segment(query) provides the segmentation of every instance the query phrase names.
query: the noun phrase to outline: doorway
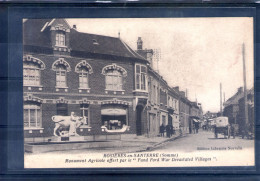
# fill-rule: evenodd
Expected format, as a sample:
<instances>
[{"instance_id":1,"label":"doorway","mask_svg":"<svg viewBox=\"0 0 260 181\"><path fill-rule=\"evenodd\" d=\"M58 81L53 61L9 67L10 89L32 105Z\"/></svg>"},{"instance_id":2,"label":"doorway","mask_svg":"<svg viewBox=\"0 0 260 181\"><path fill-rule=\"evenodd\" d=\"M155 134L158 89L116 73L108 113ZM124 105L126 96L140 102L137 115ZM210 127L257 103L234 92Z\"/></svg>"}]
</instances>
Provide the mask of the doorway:
<instances>
[{"instance_id":1,"label":"doorway","mask_svg":"<svg viewBox=\"0 0 260 181\"><path fill-rule=\"evenodd\" d=\"M142 128L143 130L142 125L142 116L143 106L139 105L136 107L136 135L142 135Z\"/></svg>"}]
</instances>

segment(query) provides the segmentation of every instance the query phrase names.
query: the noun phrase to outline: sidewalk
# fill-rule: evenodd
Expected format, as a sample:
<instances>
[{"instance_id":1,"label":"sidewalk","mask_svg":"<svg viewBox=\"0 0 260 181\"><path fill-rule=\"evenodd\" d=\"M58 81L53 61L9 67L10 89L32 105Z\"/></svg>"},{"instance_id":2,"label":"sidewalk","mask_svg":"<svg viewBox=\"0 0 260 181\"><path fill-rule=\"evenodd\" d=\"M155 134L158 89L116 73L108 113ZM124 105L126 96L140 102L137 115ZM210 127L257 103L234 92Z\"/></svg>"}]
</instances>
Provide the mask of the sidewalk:
<instances>
[{"instance_id":1,"label":"sidewalk","mask_svg":"<svg viewBox=\"0 0 260 181\"><path fill-rule=\"evenodd\" d=\"M171 135L173 136L169 138L165 137L153 137L137 136L133 138L123 138L121 139L122 143L122 146L127 147L129 147L129 150L126 152L137 152L146 151L150 151L161 146L162 146L168 142L186 136L185 134L175 133L177 134Z\"/></svg>"},{"instance_id":2,"label":"sidewalk","mask_svg":"<svg viewBox=\"0 0 260 181\"><path fill-rule=\"evenodd\" d=\"M127 153L133 152L150 151L163 145L170 141L172 141L178 138L185 136L186 135L180 135L179 131L178 133L169 138L163 137L156 137L134 136L132 135L128 137L121 137L121 140L114 140L104 141L100 140L100 141L77 142L66 142L52 143L44 142L47 144L31 143L26 143L25 146L25 151L27 152L34 153L53 152L79 150L114 150L114 151L122 153L122 152Z\"/></svg>"}]
</instances>

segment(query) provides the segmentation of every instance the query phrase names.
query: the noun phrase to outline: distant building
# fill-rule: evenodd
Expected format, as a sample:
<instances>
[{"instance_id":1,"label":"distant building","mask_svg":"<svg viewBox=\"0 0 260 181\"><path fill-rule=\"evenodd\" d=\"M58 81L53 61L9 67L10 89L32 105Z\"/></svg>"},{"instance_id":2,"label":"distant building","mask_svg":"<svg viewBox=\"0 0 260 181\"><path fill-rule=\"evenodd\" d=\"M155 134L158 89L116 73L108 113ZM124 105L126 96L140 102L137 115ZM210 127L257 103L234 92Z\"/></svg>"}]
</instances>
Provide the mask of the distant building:
<instances>
[{"instance_id":1,"label":"distant building","mask_svg":"<svg viewBox=\"0 0 260 181\"><path fill-rule=\"evenodd\" d=\"M176 91L170 87L160 74L154 70L153 63L153 49L143 49L143 42L141 38L142 37L138 37L137 44L137 48L136 52L143 57L149 61L148 76L148 89L149 91L147 109L147 132L148 136L155 136L159 134L159 127L163 124L164 126L168 125L172 125L175 130L179 130L180 126L179 117L179 96L178 91Z\"/></svg>"},{"instance_id":2,"label":"distant building","mask_svg":"<svg viewBox=\"0 0 260 181\"><path fill-rule=\"evenodd\" d=\"M248 120L249 126L252 132L255 132L253 131L254 125L254 93L254 88L251 89L247 91L247 95L248 113ZM240 131L240 133L245 125L245 108L244 97L242 97L238 100L239 112L237 115L237 124L239 124Z\"/></svg>"},{"instance_id":3,"label":"distant building","mask_svg":"<svg viewBox=\"0 0 260 181\"><path fill-rule=\"evenodd\" d=\"M243 91L243 87L239 87L241 88L238 88L237 93L230 98L225 102L224 103L224 107L223 116L225 116L229 118L229 122L232 124L237 124L237 116L239 112L239 101L244 95Z\"/></svg>"},{"instance_id":4,"label":"distant building","mask_svg":"<svg viewBox=\"0 0 260 181\"><path fill-rule=\"evenodd\" d=\"M218 117L218 113L208 111L208 112L205 113L204 116L205 119L210 119Z\"/></svg>"},{"instance_id":5,"label":"distant building","mask_svg":"<svg viewBox=\"0 0 260 181\"><path fill-rule=\"evenodd\" d=\"M189 133L191 128L189 127L191 127L190 120L190 113L191 103L187 98L184 91L179 91L179 90L179 87L175 87L175 90L178 90L180 95L179 100L179 106L180 128L182 129L183 133Z\"/></svg>"}]
</instances>

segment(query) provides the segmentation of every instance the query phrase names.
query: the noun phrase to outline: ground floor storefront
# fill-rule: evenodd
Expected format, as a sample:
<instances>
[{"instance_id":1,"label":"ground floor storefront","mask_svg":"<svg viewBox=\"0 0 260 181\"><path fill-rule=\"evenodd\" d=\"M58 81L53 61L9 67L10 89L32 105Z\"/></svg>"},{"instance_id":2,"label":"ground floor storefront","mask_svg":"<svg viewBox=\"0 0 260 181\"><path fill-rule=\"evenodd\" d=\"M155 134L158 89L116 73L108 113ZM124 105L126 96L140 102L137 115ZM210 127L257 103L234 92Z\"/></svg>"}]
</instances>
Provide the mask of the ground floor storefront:
<instances>
[{"instance_id":1,"label":"ground floor storefront","mask_svg":"<svg viewBox=\"0 0 260 181\"><path fill-rule=\"evenodd\" d=\"M80 136L107 135L130 134L135 135L139 133L136 122L136 110L133 109L133 98L110 98L94 99L90 97L77 97L67 96L67 97L39 95L25 94L24 99L24 138L37 138L41 137L46 139L55 135L54 130L57 118L59 123L61 123L72 115L76 117L82 117L84 121L80 126L76 127L76 134ZM58 135L69 130L69 128L62 125L57 129Z\"/></svg>"},{"instance_id":2,"label":"ground floor storefront","mask_svg":"<svg viewBox=\"0 0 260 181\"><path fill-rule=\"evenodd\" d=\"M48 141L56 136L69 136L71 125L62 124L65 119L71 120L72 116L83 118L80 125L75 124L75 136L82 136L82 139L91 140L99 140L120 139L125 136L139 136L156 137L160 135L160 126L162 125L166 126L170 124L177 130L179 129L179 115L173 114L169 114L167 110L162 110L158 108L149 108L146 104L146 98L124 97L113 98L105 97L76 96L69 95L67 96L34 94L24 93L24 136L25 140L34 142L41 141Z\"/></svg>"}]
</instances>

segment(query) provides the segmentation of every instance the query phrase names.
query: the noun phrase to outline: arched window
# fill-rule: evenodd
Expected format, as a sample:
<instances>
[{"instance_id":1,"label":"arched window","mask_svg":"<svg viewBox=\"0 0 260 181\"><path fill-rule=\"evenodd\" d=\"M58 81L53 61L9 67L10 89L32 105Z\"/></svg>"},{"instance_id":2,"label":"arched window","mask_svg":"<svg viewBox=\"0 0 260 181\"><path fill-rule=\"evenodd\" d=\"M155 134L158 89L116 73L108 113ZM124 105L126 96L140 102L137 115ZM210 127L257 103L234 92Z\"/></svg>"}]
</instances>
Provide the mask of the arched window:
<instances>
[{"instance_id":1,"label":"arched window","mask_svg":"<svg viewBox=\"0 0 260 181\"><path fill-rule=\"evenodd\" d=\"M106 73L106 89L109 90L121 90L123 89L122 84L122 73L120 71L116 70L108 70Z\"/></svg>"},{"instance_id":2,"label":"arched window","mask_svg":"<svg viewBox=\"0 0 260 181\"><path fill-rule=\"evenodd\" d=\"M31 62L24 62L23 69L23 78L24 82L23 80L24 85L29 86L40 86L40 66L38 64Z\"/></svg>"},{"instance_id":3,"label":"arched window","mask_svg":"<svg viewBox=\"0 0 260 181\"><path fill-rule=\"evenodd\" d=\"M84 60L83 60L77 64L75 68L75 72L79 73L79 89L89 89L89 74L93 73L92 67Z\"/></svg>"},{"instance_id":4,"label":"arched window","mask_svg":"<svg viewBox=\"0 0 260 181\"><path fill-rule=\"evenodd\" d=\"M56 71L56 88L67 88L67 79L66 74L71 70L70 65L62 58L60 58L54 62L52 66L52 70Z\"/></svg>"},{"instance_id":5,"label":"arched window","mask_svg":"<svg viewBox=\"0 0 260 181\"><path fill-rule=\"evenodd\" d=\"M60 64L60 66L59 64L56 68L56 87L65 87L67 86L66 77L66 70L65 66Z\"/></svg>"},{"instance_id":6,"label":"arched window","mask_svg":"<svg viewBox=\"0 0 260 181\"><path fill-rule=\"evenodd\" d=\"M88 79L88 72L86 68L81 68L80 72L79 73L79 88L84 89L85 89L89 88Z\"/></svg>"},{"instance_id":7,"label":"arched window","mask_svg":"<svg viewBox=\"0 0 260 181\"><path fill-rule=\"evenodd\" d=\"M116 65L117 64L111 64L113 65L109 65L103 68L102 73L103 74L105 75L106 89L107 90L115 90L113 91L120 90L118 91L123 90L123 77L127 76L127 73L125 69L121 67Z\"/></svg>"},{"instance_id":8,"label":"arched window","mask_svg":"<svg viewBox=\"0 0 260 181\"><path fill-rule=\"evenodd\" d=\"M42 115L41 104L40 104L37 102L29 101L24 103L24 128L41 128L42 126Z\"/></svg>"},{"instance_id":9,"label":"arched window","mask_svg":"<svg viewBox=\"0 0 260 181\"><path fill-rule=\"evenodd\" d=\"M41 86L41 70L44 70L45 68L45 64L40 59L33 57L30 55L25 55L23 58L23 82L24 86Z\"/></svg>"}]
</instances>

